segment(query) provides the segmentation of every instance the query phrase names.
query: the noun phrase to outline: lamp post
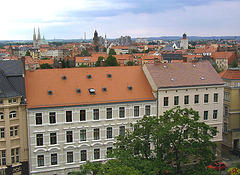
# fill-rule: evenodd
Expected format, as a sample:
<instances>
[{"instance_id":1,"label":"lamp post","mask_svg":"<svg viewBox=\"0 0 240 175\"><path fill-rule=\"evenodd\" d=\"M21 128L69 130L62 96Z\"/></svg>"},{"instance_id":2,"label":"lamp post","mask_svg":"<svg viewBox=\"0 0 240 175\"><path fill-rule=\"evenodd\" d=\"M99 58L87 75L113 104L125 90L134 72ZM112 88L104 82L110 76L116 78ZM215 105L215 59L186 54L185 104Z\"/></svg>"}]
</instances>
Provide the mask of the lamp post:
<instances>
[{"instance_id":1,"label":"lamp post","mask_svg":"<svg viewBox=\"0 0 240 175\"><path fill-rule=\"evenodd\" d=\"M217 148L216 147L216 151L218 151L220 156L219 165L219 174L221 174L221 150ZM218 154L217 153L217 155L218 155Z\"/></svg>"}]
</instances>

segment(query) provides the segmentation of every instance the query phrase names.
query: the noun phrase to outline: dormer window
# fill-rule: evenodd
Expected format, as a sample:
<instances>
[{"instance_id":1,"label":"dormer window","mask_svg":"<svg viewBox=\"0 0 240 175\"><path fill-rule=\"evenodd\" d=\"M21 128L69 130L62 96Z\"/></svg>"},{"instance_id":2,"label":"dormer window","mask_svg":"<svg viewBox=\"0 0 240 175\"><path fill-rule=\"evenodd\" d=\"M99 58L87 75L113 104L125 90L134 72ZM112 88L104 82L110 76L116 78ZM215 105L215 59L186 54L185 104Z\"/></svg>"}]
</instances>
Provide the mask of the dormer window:
<instances>
[{"instance_id":1,"label":"dormer window","mask_svg":"<svg viewBox=\"0 0 240 175\"><path fill-rule=\"evenodd\" d=\"M95 89L94 88L90 88L89 91L90 95L95 95Z\"/></svg>"},{"instance_id":2,"label":"dormer window","mask_svg":"<svg viewBox=\"0 0 240 175\"><path fill-rule=\"evenodd\" d=\"M66 80L67 78L64 74L62 77L62 80Z\"/></svg>"},{"instance_id":3,"label":"dormer window","mask_svg":"<svg viewBox=\"0 0 240 175\"><path fill-rule=\"evenodd\" d=\"M112 78L112 75L108 73L107 72L107 76L108 78Z\"/></svg>"},{"instance_id":4,"label":"dormer window","mask_svg":"<svg viewBox=\"0 0 240 175\"><path fill-rule=\"evenodd\" d=\"M87 76L88 79L92 79L92 77L89 73Z\"/></svg>"},{"instance_id":5,"label":"dormer window","mask_svg":"<svg viewBox=\"0 0 240 175\"><path fill-rule=\"evenodd\" d=\"M203 76L202 78L201 76L201 80L204 80Z\"/></svg>"},{"instance_id":6,"label":"dormer window","mask_svg":"<svg viewBox=\"0 0 240 175\"><path fill-rule=\"evenodd\" d=\"M107 92L107 88L106 87L102 87L103 92Z\"/></svg>"},{"instance_id":7,"label":"dormer window","mask_svg":"<svg viewBox=\"0 0 240 175\"><path fill-rule=\"evenodd\" d=\"M52 90L48 90L48 95L52 95L52 93L53 95Z\"/></svg>"},{"instance_id":8,"label":"dormer window","mask_svg":"<svg viewBox=\"0 0 240 175\"><path fill-rule=\"evenodd\" d=\"M81 93L81 89L77 88L76 91L79 95Z\"/></svg>"},{"instance_id":9,"label":"dormer window","mask_svg":"<svg viewBox=\"0 0 240 175\"><path fill-rule=\"evenodd\" d=\"M128 90L132 90L132 86L128 86Z\"/></svg>"}]
</instances>

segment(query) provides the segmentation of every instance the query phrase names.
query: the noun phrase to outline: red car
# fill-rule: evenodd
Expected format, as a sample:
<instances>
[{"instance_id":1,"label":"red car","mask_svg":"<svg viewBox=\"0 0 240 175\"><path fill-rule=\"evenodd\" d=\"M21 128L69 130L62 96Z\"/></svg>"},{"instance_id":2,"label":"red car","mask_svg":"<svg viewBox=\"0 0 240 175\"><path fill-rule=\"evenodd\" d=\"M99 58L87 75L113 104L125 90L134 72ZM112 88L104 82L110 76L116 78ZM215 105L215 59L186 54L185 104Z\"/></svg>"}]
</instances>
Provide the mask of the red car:
<instances>
[{"instance_id":1,"label":"red car","mask_svg":"<svg viewBox=\"0 0 240 175\"><path fill-rule=\"evenodd\" d=\"M220 171L221 171L226 169L226 165L224 163L220 162L213 162L215 163L210 164L212 165L207 166L207 169L216 169L214 170L219 171L219 163L220 163Z\"/></svg>"}]
</instances>

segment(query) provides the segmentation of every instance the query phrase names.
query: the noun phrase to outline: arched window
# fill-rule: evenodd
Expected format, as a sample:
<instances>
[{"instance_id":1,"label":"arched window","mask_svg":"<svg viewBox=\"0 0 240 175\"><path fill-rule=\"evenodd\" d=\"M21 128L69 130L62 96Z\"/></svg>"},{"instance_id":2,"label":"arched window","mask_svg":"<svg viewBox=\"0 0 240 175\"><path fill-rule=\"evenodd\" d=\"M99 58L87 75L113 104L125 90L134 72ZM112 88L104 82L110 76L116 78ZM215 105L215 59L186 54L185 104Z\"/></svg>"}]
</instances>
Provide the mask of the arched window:
<instances>
[{"instance_id":1,"label":"arched window","mask_svg":"<svg viewBox=\"0 0 240 175\"><path fill-rule=\"evenodd\" d=\"M11 111L9 114L9 118L15 118L17 113L16 111Z\"/></svg>"},{"instance_id":2,"label":"arched window","mask_svg":"<svg viewBox=\"0 0 240 175\"><path fill-rule=\"evenodd\" d=\"M0 112L0 119L4 119L4 113Z\"/></svg>"}]
</instances>

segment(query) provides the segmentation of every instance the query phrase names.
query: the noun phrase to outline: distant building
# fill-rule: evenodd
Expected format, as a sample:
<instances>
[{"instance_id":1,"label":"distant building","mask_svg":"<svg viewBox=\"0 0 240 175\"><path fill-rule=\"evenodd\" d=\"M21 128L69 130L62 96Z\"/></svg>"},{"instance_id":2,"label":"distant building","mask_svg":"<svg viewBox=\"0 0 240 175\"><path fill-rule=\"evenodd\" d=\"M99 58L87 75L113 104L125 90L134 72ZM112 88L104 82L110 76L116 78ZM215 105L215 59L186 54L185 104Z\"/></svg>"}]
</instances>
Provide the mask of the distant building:
<instances>
[{"instance_id":1,"label":"distant building","mask_svg":"<svg viewBox=\"0 0 240 175\"><path fill-rule=\"evenodd\" d=\"M132 41L130 36L121 36L121 37L116 39L116 41L115 41L117 45L129 45L133 42Z\"/></svg>"},{"instance_id":2,"label":"distant building","mask_svg":"<svg viewBox=\"0 0 240 175\"><path fill-rule=\"evenodd\" d=\"M39 49L42 44L48 44L47 40L46 42L44 35L42 39L41 40L40 30L38 27L38 35L36 36L35 28L34 27L33 41L33 49Z\"/></svg>"},{"instance_id":3,"label":"distant building","mask_svg":"<svg viewBox=\"0 0 240 175\"><path fill-rule=\"evenodd\" d=\"M99 50L99 40L98 33L95 29L93 40L93 43L95 47L95 51L98 52Z\"/></svg>"},{"instance_id":4,"label":"distant building","mask_svg":"<svg viewBox=\"0 0 240 175\"><path fill-rule=\"evenodd\" d=\"M146 38L136 38L136 41L134 42L139 43L143 43L147 44L148 43L148 39Z\"/></svg>"},{"instance_id":5,"label":"distant building","mask_svg":"<svg viewBox=\"0 0 240 175\"><path fill-rule=\"evenodd\" d=\"M180 47L181 49L186 50L188 49L188 41L187 36L184 32L182 39L181 40Z\"/></svg>"}]
</instances>

